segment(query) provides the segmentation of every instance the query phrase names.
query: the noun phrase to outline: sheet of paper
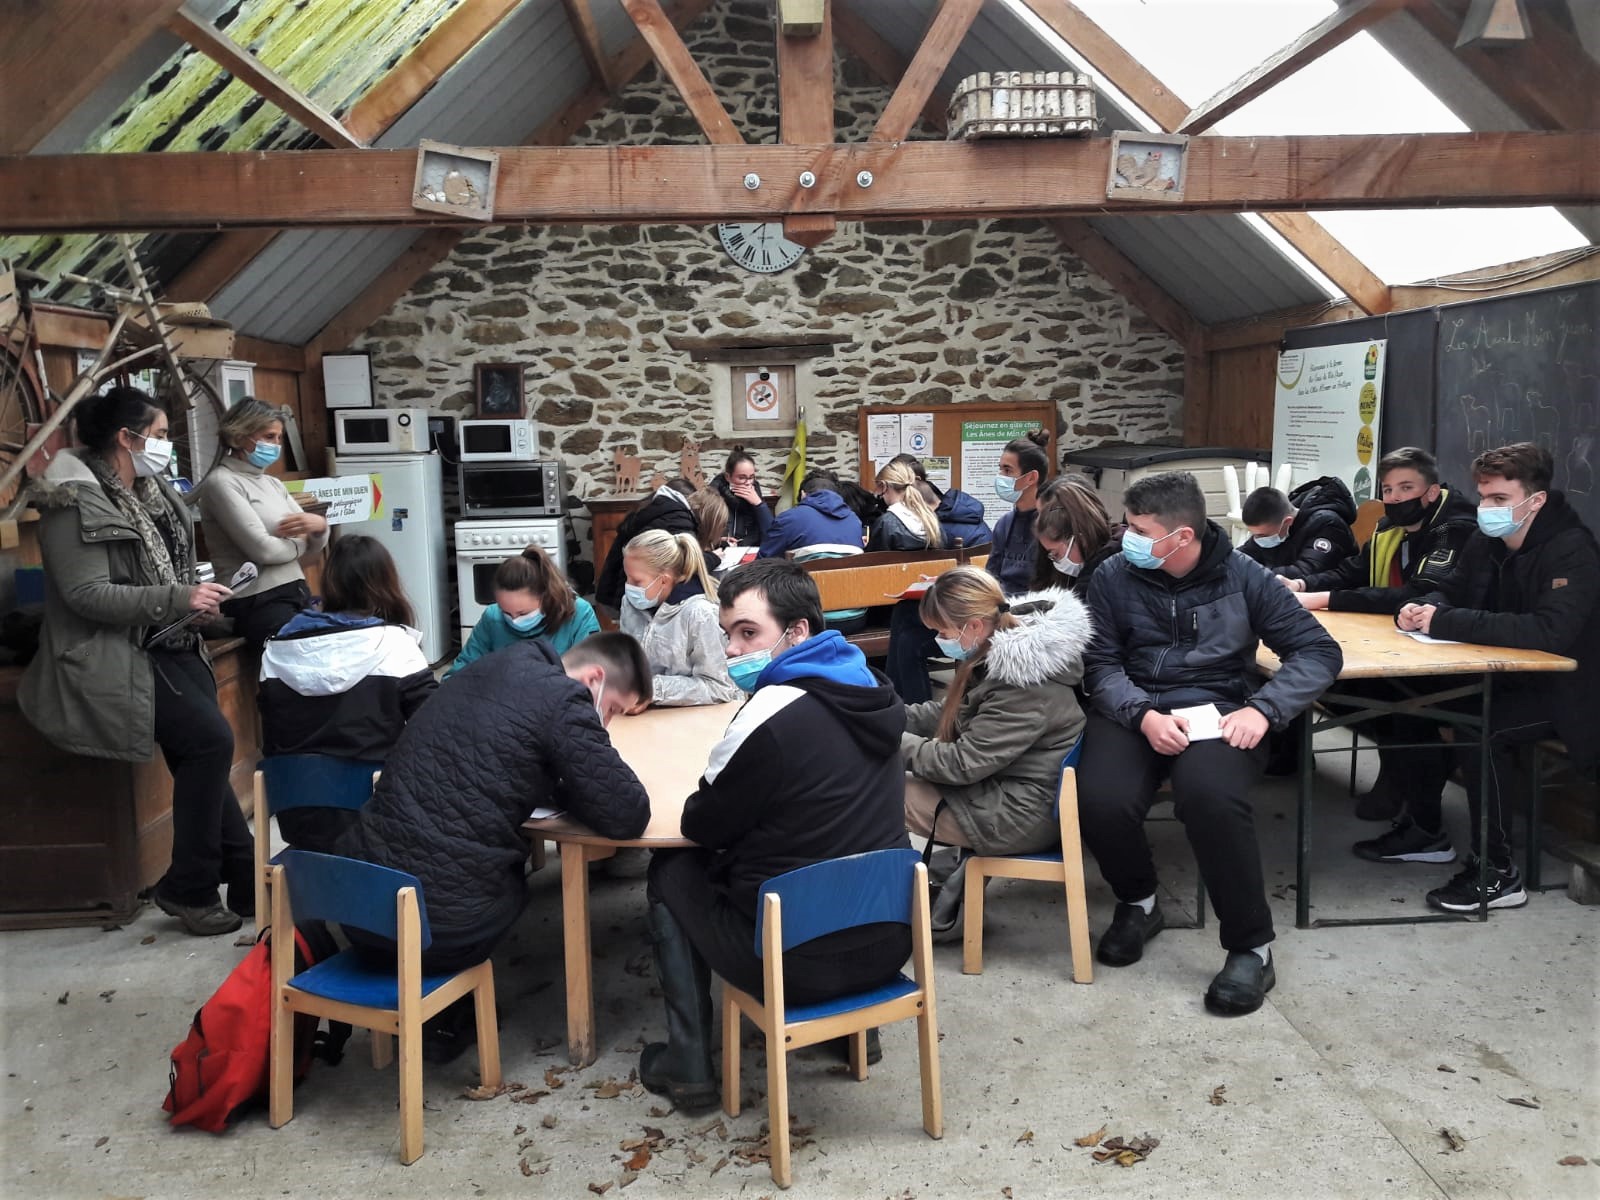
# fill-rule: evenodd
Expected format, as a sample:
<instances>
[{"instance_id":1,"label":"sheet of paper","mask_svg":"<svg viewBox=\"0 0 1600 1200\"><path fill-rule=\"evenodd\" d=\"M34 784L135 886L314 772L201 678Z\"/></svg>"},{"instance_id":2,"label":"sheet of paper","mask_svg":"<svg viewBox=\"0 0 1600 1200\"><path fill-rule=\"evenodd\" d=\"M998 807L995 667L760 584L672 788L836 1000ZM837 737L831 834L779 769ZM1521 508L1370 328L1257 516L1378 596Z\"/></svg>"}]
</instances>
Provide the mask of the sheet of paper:
<instances>
[{"instance_id":1,"label":"sheet of paper","mask_svg":"<svg viewBox=\"0 0 1600 1200\"><path fill-rule=\"evenodd\" d=\"M920 458L931 453L933 449L934 417L932 413L908 413L900 415L900 453L910 454Z\"/></svg>"},{"instance_id":2,"label":"sheet of paper","mask_svg":"<svg viewBox=\"0 0 1600 1200\"><path fill-rule=\"evenodd\" d=\"M949 490L952 485L952 456L944 456L923 456L922 461L929 482L942 493Z\"/></svg>"},{"instance_id":3,"label":"sheet of paper","mask_svg":"<svg viewBox=\"0 0 1600 1200\"><path fill-rule=\"evenodd\" d=\"M544 820L557 818L563 815L564 810L546 807L535 807L530 813L527 820Z\"/></svg>"},{"instance_id":4,"label":"sheet of paper","mask_svg":"<svg viewBox=\"0 0 1600 1200\"><path fill-rule=\"evenodd\" d=\"M1464 644L1456 640L1434 638L1420 631L1413 631L1401 630L1405 635L1419 642L1427 644L1441 644L1445 645Z\"/></svg>"},{"instance_id":5,"label":"sheet of paper","mask_svg":"<svg viewBox=\"0 0 1600 1200\"><path fill-rule=\"evenodd\" d=\"M891 459L900 453L901 431L901 421L900 414L867 414L868 457L875 461Z\"/></svg>"},{"instance_id":6,"label":"sheet of paper","mask_svg":"<svg viewBox=\"0 0 1600 1200\"><path fill-rule=\"evenodd\" d=\"M1219 726L1221 715L1215 704L1209 704L1173 709L1171 715L1185 719L1188 724L1188 737L1190 741L1220 739L1222 735Z\"/></svg>"}]
</instances>

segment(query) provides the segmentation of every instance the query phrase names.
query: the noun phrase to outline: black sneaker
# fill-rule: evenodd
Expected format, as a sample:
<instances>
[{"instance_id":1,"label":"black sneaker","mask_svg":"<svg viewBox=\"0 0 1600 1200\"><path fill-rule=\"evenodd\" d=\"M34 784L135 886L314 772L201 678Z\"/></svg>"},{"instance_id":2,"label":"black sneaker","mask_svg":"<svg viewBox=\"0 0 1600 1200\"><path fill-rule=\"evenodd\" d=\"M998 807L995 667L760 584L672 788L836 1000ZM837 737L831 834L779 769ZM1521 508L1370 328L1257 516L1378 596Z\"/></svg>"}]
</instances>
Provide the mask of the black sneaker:
<instances>
[{"instance_id":1,"label":"black sneaker","mask_svg":"<svg viewBox=\"0 0 1600 1200\"><path fill-rule=\"evenodd\" d=\"M1112 922L1101 938L1095 956L1103 965L1116 966L1131 965L1141 959L1145 942L1164 929L1164 915L1158 902L1147 916L1140 904L1119 902L1116 906Z\"/></svg>"},{"instance_id":2,"label":"black sneaker","mask_svg":"<svg viewBox=\"0 0 1600 1200\"><path fill-rule=\"evenodd\" d=\"M1354 843L1353 850L1355 855L1369 861L1395 863L1451 863L1457 856L1446 833L1426 831L1407 816L1394 822L1389 831L1377 838Z\"/></svg>"},{"instance_id":3,"label":"black sneaker","mask_svg":"<svg viewBox=\"0 0 1600 1200\"><path fill-rule=\"evenodd\" d=\"M215 936L233 932L241 927L243 919L216 900L201 905L185 905L163 895L157 890L152 893L153 902L164 912L178 919L189 934L197 936Z\"/></svg>"},{"instance_id":4,"label":"black sneaker","mask_svg":"<svg viewBox=\"0 0 1600 1200\"><path fill-rule=\"evenodd\" d=\"M1480 909L1482 897L1479 888L1479 866L1477 858L1468 860L1463 869L1444 886L1426 893L1426 901L1430 906L1452 912L1469 913ZM1522 907L1528 900L1518 869L1512 864L1504 868L1489 867L1486 886L1489 909Z\"/></svg>"}]
</instances>

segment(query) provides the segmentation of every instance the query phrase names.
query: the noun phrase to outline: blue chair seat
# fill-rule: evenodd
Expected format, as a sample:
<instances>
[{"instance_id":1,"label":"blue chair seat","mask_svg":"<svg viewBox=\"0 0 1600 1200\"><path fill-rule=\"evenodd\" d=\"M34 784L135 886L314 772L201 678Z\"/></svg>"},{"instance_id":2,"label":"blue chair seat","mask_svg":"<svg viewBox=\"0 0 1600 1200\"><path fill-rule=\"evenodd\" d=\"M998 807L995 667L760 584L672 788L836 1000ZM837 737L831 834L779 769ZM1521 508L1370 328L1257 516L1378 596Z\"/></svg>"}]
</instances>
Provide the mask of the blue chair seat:
<instances>
[{"instance_id":1,"label":"blue chair seat","mask_svg":"<svg viewBox=\"0 0 1600 1200\"><path fill-rule=\"evenodd\" d=\"M996 856L1014 860L1059 863L1063 861L1063 855L1059 848L1052 851Z\"/></svg>"},{"instance_id":2,"label":"blue chair seat","mask_svg":"<svg viewBox=\"0 0 1600 1200\"><path fill-rule=\"evenodd\" d=\"M899 972L894 979L876 988L806 1005L784 1007L787 1023L797 1023L825 1018L888 1002L916 992L919 985Z\"/></svg>"},{"instance_id":3,"label":"blue chair seat","mask_svg":"<svg viewBox=\"0 0 1600 1200\"><path fill-rule=\"evenodd\" d=\"M375 968L357 950L345 950L288 980L290 986L321 998L366 1007L391 1010L398 1008L398 986L394 966ZM454 978L457 972L421 976L421 995L425 997Z\"/></svg>"}]
</instances>

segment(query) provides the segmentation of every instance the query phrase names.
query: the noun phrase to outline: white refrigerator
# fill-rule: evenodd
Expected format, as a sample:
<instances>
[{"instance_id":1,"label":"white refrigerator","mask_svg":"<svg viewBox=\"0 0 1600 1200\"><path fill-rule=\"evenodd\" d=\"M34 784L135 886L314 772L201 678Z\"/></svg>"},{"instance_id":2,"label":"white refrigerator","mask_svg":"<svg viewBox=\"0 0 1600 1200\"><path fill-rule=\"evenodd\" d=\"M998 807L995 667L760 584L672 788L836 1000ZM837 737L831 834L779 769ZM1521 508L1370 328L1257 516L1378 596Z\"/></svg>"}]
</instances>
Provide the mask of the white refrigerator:
<instances>
[{"instance_id":1,"label":"white refrigerator","mask_svg":"<svg viewBox=\"0 0 1600 1200\"><path fill-rule=\"evenodd\" d=\"M344 455L336 457L334 473L338 476L369 474L380 476L381 514L376 519L339 525L339 533L370 535L385 545L394 559L401 582L417 614L417 622L422 634L421 650L431 665L443 660L455 643L451 626L441 461L437 453L382 455Z\"/></svg>"}]
</instances>

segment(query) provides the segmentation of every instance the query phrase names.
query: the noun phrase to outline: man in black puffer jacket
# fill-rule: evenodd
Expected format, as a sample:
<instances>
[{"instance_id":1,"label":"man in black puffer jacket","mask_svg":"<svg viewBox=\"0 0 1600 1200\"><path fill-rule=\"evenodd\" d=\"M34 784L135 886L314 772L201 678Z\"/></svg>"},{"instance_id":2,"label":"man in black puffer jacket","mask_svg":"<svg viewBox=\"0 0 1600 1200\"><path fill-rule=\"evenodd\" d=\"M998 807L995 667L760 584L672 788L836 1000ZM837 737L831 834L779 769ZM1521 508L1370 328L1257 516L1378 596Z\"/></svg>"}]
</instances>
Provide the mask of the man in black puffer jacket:
<instances>
[{"instance_id":1,"label":"man in black puffer jacket","mask_svg":"<svg viewBox=\"0 0 1600 1200\"><path fill-rule=\"evenodd\" d=\"M1592 770L1596 760L1597 692L1600 688L1600 546L1561 492L1552 490L1552 454L1536 444L1520 443L1484 452L1471 467L1482 503L1478 510L1478 530L1468 541L1453 584L1399 610L1398 626L1448 640L1542 651L1573 657L1579 665L1574 673L1505 675L1495 685L1491 708L1492 732L1488 794L1489 840L1486 848L1476 846L1480 827L1480 750L1476 744L1458 750L1469 799L1474 850L1489 857L1488 907L1519 907L1527 899L1513 860L1503 804L1503 790L1517 777L1514 747L1557 735L1564 739L1580 771ZM1471 859L1450 883L1427 894L1428 904L1448 911L1475 912L1480 904L1478 865ZM1436 789L1409 801L1409 817L1416 826L1442 838L1440 797ZM1478 699L1470 698L1457 706L1477 712Z\"/></svg>"},{"instance_id":2,"label":"man in black puffer jacket","mask_svg":"<svg viewBox=\"0 0 1600 1200\"><path fill-rule=\"evenodd\" d=\"M1336 568L1345 560L1357 554L1358 548L1351 527L1356 518L1356 505L1345 483L1336 477L1327 476L1306 482L1287 496L1273 487L1256 488L1244 501L1240 518L1253 536L1239 547L1240 551L1276 575L1286 578L1300 578Z\"/></svg>"},{"instance_id":3,"label":"man in black puffer jacket","mask_svg":"<svg viewBox=\"0 0 1600 1200\"><path fill-rule=\"evenodd\" d=\"M1157 878L1143 823L1162 778L1171 776L1177 810L1218 918L1227 960L1205 994L1208 1009L1228 1016L1257 1010L1276 980L1269 946L1274 936L1248 793L1261 770L1268 728L1282 728L1331 685L1342 665L1341 648L1273 577L1232 548L1226 535L1206 518L1204 496L1191 473L1169 472L1146 476L1126 491L1122 557L1098 568L1087 591L1097 636L1085 658L1085 680L1093 706L1083 737L1078 788L1082 834L1119 903L1096 954L1102 963L1125 966L1141 958L1145 942L1165 925L1156 900ZM1220 736L1190 739L1191 721L1174 710L1212 705L1220 712ZM1283 660L1277 675L1257 689L1251 680L1258 639Z\"/></svg>"},{"instance_id":4,"label":"man in black puffer jacket","mask_svg":"<svg viewBox=\"0 0 1600 1200\"><path fill-rule=\"evenodd\" d=\"M483 961L511 927L527 902L523 867L531 848L520 826L536 806L562 809L606 838L636 838L649 822L649 800L641 783L612 747L604 723L652 695L650 669L637 642L623 633L596 634L559 657L542 639L519 643L474 662L408 721L358 822L339 842L339 853L416 875L421 881L433 941L422 957L424 972L449 972Z\"/></svg>"}]
</instances>

